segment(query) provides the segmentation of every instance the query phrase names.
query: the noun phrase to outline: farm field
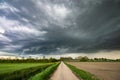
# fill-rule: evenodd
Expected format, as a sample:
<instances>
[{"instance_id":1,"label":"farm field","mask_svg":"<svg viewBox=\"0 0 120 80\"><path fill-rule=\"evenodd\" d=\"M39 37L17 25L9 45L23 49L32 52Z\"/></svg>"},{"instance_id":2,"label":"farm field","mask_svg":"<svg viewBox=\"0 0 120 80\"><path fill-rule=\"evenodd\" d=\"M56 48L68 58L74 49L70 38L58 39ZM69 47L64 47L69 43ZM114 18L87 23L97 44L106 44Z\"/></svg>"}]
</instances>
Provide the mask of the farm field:
<instances>
[{"instance_id":1,"label":"farm field","mask_svg":"<svg viewBox=\"0 0 120 80\"><path fill-rule=\"evenodd\" d=\"M11 72L18 70L24 69L32 67L40 66L50 64L52 63L0 63L0 74Z\"/></svg>"},{"instance_id":2,"label":"farm field","mask_svg":"<svg viewBox=\"0 0 120 80\"><path fill-rule=\"evenodd\" d=\"M67 62L67 63L72 65L79 69L89 72L92 74L93 74L98 78L101 80L119 80L120 78L119 79L120 75L120 62Z\"/></svg>"},{"instance_id":3,"label":"farm field","mask_svg":"<svg viewBox=\"0 0 120 80\"><path fill-rule=\"evenodd\" d=\"M27 80L31 77L37 74L42 72L48 68L49 67L57 63L53 63L51 62L49 63L1 63L0 66L0 79L3 80ZM44 74L42 75L48 77L50 74ZM48 71L51 72L52 74L52 71Z\"/></svg>"}]
</instances>

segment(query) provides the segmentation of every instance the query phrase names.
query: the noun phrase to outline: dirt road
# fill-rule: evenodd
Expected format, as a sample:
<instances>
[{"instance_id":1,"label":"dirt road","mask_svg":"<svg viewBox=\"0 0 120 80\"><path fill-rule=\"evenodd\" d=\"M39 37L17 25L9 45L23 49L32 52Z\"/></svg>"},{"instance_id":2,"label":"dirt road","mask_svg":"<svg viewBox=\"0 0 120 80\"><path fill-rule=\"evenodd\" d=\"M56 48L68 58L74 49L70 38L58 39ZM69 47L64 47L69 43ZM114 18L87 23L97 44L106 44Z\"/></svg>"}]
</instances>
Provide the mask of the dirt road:
<instances>
[{"instance_id":1,"label":"dirt road","mask_svg":"<svg viewBox=\"0 0 120 80\"><path fill-rule=\"evenodd\" d=\"M53 75L50 79L51 80L80 80L80 79L76 77L68 67L67 67L62 61Z\"/></svg>"}]
</instances>

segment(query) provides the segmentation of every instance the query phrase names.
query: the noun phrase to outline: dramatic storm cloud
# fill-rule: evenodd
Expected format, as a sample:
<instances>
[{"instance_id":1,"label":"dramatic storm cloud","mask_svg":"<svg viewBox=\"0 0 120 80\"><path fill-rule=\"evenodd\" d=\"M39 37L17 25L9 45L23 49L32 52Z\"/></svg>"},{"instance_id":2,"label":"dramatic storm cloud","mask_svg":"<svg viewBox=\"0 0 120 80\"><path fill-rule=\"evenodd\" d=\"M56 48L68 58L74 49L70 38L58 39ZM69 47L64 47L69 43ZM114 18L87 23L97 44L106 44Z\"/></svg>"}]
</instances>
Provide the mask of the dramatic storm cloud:
<instances>
[{"instance_id":1,"label":"dramatic storm cloud","mask_svg":"<svg viewBox=\"0 0 120 80\"><path fill-rule=\"evenodd\" d=\"M43 54L74 53L86 53L91 54L89 53L97 52L103 50L108 51L115 50L119 50L120 48L120 0L1 0L0 3L0 51L2 52L20 54Z\"/></svg>"}]
</instances>

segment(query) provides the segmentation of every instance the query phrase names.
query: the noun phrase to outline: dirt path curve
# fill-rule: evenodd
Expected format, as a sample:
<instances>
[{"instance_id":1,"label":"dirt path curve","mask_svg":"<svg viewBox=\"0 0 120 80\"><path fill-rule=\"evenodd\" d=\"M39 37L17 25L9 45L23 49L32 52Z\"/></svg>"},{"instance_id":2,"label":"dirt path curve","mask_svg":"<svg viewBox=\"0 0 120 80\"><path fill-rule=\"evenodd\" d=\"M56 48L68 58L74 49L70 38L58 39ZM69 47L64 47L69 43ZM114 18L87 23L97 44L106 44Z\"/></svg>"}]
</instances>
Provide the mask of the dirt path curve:
<instances>
[{"instance_id":1,"label":"dirt path curve","mask_svg":"<svg viewBox=\"0 0 120 80\"><path fill-rule=\"evenodd\" d=\"M66 65L65 65L62 61L53 75L50 79L51 80L81 80L79 79L78 79Z\"/></svg>"}]
</instances>

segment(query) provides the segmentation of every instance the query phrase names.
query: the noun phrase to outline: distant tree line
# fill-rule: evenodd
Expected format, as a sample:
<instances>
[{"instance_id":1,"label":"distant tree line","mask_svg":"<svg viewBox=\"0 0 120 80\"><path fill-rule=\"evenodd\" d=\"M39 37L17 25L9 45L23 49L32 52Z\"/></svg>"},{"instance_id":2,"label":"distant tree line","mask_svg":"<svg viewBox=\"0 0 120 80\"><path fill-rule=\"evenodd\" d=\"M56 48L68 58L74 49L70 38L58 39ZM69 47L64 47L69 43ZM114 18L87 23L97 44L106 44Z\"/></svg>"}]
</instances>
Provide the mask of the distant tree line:
<instances>
[{"instance_id":1,"label":"distant tree line","mask_svg":"<svg viewBox=\"0 0 120 80\"><path fill-rule=\"evenodd\" d=\"M46 59L48 58L43 57L43 59L41 59L35 58L37 59L33 58L30 57L26 59L25 58L19 59L15 58L17 59L8 59L10 58L6 59L0 59L0 63L40 63L38 62L42 63L43 61L43 63L52 62L65 61L70 61L83 62L120 62L120 59L112 59L102 58L98 58L90 59L86 56L79 56L74 59L71 57L60 57L60 59L56 59L51 57L52 58Z\"/></svg>"},{"instance_id":2,"label":"distant tree line","mask_svg":"<svg viewBox=\"0 0 120 80\"><path fill-rule=\"evenodd\" d=\"M63 61L71 61L84 62L120 62L120 59L112 59L102 58L98 58L90 59L86 56L79 56L74 59L71 57L61 57L60 60Z\"/></svg>"},{"instance_id":3,"label":"distant tree line","mask_svg":"<svg viewBox=\"0 0 120 80\"><path fill-rule=\"evenodd\" d=\"M42 63L41 62L45 63L50 62L56 62L60 60L54 58L46 59L36 59L30 58L26 59L22 58L24 59L0 59L0 63L40 63L38 62Z\"/></svg>"}]
</instances>

